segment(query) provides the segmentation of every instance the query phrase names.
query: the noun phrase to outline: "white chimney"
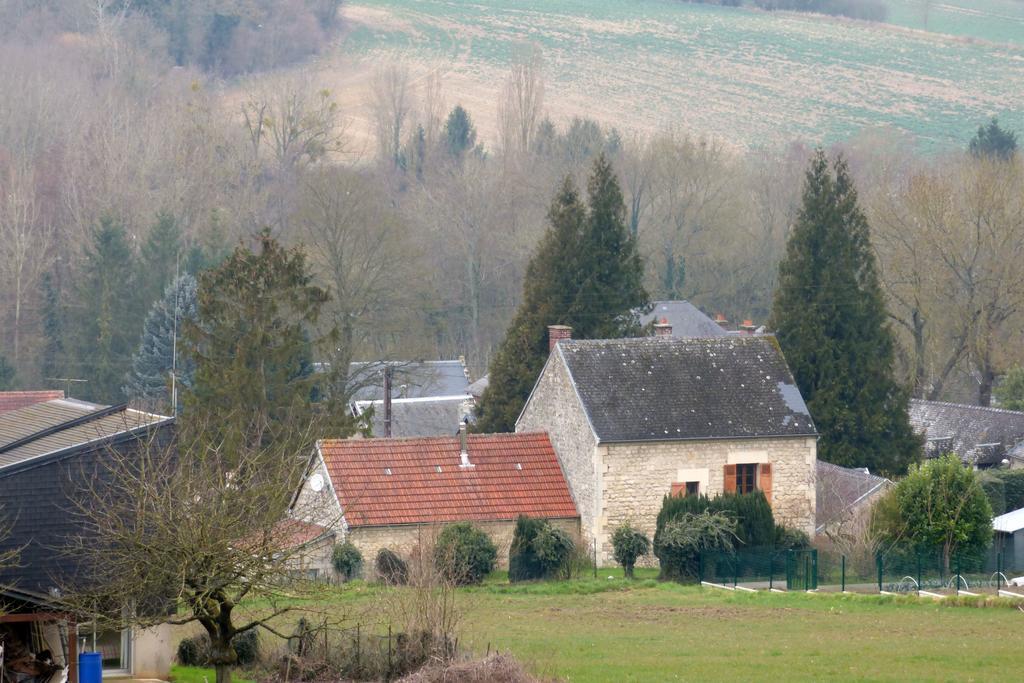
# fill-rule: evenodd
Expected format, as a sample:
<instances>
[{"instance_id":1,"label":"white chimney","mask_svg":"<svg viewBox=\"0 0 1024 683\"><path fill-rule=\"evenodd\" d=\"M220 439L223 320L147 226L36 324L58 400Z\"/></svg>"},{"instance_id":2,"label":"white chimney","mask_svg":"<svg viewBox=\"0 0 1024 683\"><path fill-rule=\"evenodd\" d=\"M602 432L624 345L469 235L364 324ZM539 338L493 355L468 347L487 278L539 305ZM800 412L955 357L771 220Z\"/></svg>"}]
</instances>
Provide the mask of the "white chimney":
<instances>
[{"instance_id":1,"label":"white chimney","mask_svg":"<svg viewBox=\"0 0 1024 683\"><path fill-rule=\"evenodd\" d=\"M467 426L466 422L464 420L460 425L459 433L461 442L460 465L461 468L471 468L476 466L469 461Z\"/></svg>"}]
</instances>

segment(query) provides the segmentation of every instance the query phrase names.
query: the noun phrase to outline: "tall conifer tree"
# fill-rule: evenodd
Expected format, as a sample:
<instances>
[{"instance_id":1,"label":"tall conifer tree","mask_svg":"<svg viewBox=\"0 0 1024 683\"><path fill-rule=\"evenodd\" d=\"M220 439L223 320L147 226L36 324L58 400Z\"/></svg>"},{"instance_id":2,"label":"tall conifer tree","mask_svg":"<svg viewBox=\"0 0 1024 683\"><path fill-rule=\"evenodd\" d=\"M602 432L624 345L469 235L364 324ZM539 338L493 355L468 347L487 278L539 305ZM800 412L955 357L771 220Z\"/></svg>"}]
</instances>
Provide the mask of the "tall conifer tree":
<instances>
[{"instance_id":1,"label":"tall conifer tree","mask_svg":"<svg viewBox=\"0 0 1024 683\"><path fill-rule=\"evenodd\" d=\"M614 338L631 334L640 329L635 310L647 304L647 295L642 285L642 265L636 246L625 225L625 208L618 183L607 160L602 157L597 160L588 187L589 211L582 203L570 177L565 179L548 212L549 226L527 268L522 301L490 365L489 384L478 407L477 430L488 432L511 431L548 355L547 325L564 324L573 327L575 338Z\"/></svg>"},{"instance_id":2,"label":"tall conifer tree","mask_svg":"<svg viewBox=\"0 0 1024 683\"><path fill-rule=\"evenodd\" d=\"M887 314L871 246L868 222L857 204L857 196L844 161L838 159L831 168L823 151L818 150L807 173L803 193L803 205L787 245L787 253L781 264L770 324L776 335L821 436L817 457L842 466L868 467L874 471L897 475L919 456L920 442L908 423L908 395L894 379L894 339L887 322Z\"/></svg>"}]
</instances>

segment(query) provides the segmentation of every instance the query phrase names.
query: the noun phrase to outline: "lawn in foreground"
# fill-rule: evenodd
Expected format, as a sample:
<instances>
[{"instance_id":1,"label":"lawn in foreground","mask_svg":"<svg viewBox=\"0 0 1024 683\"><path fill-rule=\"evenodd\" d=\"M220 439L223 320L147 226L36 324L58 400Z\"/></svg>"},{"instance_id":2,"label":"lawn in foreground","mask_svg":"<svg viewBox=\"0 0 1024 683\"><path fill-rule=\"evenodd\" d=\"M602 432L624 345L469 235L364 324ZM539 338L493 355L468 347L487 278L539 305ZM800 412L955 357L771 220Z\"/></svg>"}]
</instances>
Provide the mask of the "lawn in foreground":
<instances>
[{"instance_id":1,"label":"lawn in foreground","mask_svg":"<svg viewBox=\"0 0 1024 683\"><path fill-rule=\"evenodd\" d=\"M487 648L511 652L539 674L575 681L755 680L996 680L1016 677L1021 658L1016 636L1024 617L1016 608L949 607L930 601L878 597L728 592L649 582L636 589L585 594L552 594L550 590L498 592L498 585L467 592L463 644L483 653Z\"/></svg>"}]
</instances>

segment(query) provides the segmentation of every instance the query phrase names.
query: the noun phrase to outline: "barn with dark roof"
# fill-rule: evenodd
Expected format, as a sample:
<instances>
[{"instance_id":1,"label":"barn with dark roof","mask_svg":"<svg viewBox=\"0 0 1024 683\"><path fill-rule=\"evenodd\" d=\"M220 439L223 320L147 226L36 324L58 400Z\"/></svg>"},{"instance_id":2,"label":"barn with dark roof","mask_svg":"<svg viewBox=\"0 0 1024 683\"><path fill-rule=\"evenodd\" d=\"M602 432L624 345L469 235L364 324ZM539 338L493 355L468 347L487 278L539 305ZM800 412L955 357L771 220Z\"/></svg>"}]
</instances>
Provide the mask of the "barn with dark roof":
<instances>
[{"instance_id":1,"label":"barn with dark roof","mask_svg":"<svg viewBox=\"0 0 1024 683\"><path fill-rule=\"evenodd\" d=\"M777 521L813 534L815 529L816 428L777 343L772 336L690 338L658 337L606 340L555 339L548 360L517 422L517 430L548 433L564 470L579 513L584 534L597 543L601 562L611 562L610 534L620 523L630 521L652 536L658 511L665 494L685 495L762 490L771 503Z\"/></svg>"}]
</instances>

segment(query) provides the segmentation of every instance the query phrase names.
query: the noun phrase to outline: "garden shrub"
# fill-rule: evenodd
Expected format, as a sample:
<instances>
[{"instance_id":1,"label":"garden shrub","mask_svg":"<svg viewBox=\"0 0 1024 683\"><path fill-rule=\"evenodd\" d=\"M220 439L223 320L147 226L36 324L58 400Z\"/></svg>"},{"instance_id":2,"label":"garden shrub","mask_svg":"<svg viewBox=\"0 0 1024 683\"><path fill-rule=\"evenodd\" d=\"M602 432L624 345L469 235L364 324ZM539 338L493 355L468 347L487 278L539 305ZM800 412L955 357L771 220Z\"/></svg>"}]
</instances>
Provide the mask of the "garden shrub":
<instances>
[{"instance_id":1,"label":"garden shrub","mask_svg":"<svg viewBox=\"0 0 1024 683\"><path fill-rule=\"evenodd\" d=\"M806 549L811 547L811 540L809 536L801 530L788 527L781 525L776 525L775 529L774 544L775 550L793 550Z\"/></svg>"},{"instance_id":2,"label":"garden shrub","mask_svg":"<svg viewBox=\"0 0 1024 683\"><path fill-rule=\"evenodd\" d=\"M408 582L409 572L408 564L394 552L386 548L381 548L378 553L375 562L375 569L377 574L383 582L389 585L404 585Z\"/></svg>"},{"instance_id":3,"label":"garden shrub","mask_svg":"<svg viewBox=\"0 0 1024 683\"><path fill-rule=\"evenodd\" d=\"M737 541L737 521L728 512L706 510L697 513L685 512L664 522L656 532L654 544L654 553L658 557L661 569L660 578L668 580L690 580L700 578L702 556L709 553L731 553Z\"/></svg>"},{"instance_id":4,"label":"garden shrub","mask_svg":"<svg viewBox=\"0 0 1024 683\"><path fill-rule=\"evenodd\" d=\"M773 547L776 538L775 523L770 506L761 490L746 494L726 494L711 498L703 495L689 496L666 496L657 519L657 529L661 529L667 521L686 513L694 514L706 511L726 513L737 522L735 534L739 545L746 547Z\"/></svg>"},{"instance_id":5,"label":"garden shrub","mask_svg":"<svg viewBox=\"0 0 1024 683\"><path fill-rule=\"evenodd\" d=\"M999 476L997 472L982 471L978 473L978 478L984 492L989 501L994 516L998 516L1007 512L1006 495L1006 487L1004 478Z\"/></svg>"},{"instance_id":6,"label":"garden shrub","mask_svg":"<svg viewBox=\"0 0 1024 683\"><path fill-rule=\"evenodd\" d=\"M181 640L177 650L177 661L184 666L210 666L211 648L209 637L205 632L197 635ZM256 662L259 657L259 638L256 629L250 629L237 635L231 640L238 657L238 665L250 665Z\"/></svg>"},{"instance_id":7,"label":"garden shrub","mask_svg":"<svg viewBox=\"0 0 1024 683\"><path fill-rule=\"evenodd\" d=\"M479 584L486 575L493 571L497 555L497 549L488 535L468 522L462 522L446 526L439 535L435 543L434 554L435 563L446 579L458 585Z\"/></svg>"},{"instance_id":8,"label":"garden shrub","mask_svg":"<svg viewBox=\"0 0 1024 683\"><path fill-rule=\"evenodd\" d=\"M363 560L361 553L351 542L347 541L335 547L332 554L332 563L335 569L342 578L347 581L355 578L359 576Z\"/></svg>"},{"instance_id":9,"label":"garden shrub","mask_svg":"<svg viewBox=\"0 0 1024 683\"><path fill-rule=\"evenodd\" d=\"M548 520L521 516L517 520L510 549L509 564L509 582L568 576L577 544L567 532L552 526Z\"/></svg>"},{"instance_id":10,"label":"garden shrub","mask_svg":"<svg viewBox=\"0 0 1024 683\"><path fill-rule=\"evenodd\" d=\"M638 558L648 554L650 547L650 541L641 531L633 527L627 522L617 527L613 533L611 539L615 561L623 567L626 578L633 578L635 564Z\"/></svg>"}]
</instances>

